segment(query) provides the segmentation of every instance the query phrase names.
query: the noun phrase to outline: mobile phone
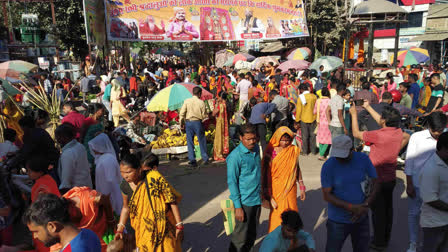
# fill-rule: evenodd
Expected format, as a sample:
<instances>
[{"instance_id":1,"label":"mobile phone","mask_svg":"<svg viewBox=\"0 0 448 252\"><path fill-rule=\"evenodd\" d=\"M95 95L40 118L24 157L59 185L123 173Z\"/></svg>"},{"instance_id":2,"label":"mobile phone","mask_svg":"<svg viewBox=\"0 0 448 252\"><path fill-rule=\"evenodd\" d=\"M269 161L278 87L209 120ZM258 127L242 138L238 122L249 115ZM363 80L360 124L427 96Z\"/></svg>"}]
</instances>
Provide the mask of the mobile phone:
<instances>
[{"instance_id":1,"label":"mobile phone","mask_svg":"<svg viewBox=\"0 0 448 252\"><path fill-rule=\"evenodd\" d=\"M364 104L364 100L358 99L360 100L355 100L354 102L356 107L357 106L362 106Z\"/></svg>"}]
</instances>

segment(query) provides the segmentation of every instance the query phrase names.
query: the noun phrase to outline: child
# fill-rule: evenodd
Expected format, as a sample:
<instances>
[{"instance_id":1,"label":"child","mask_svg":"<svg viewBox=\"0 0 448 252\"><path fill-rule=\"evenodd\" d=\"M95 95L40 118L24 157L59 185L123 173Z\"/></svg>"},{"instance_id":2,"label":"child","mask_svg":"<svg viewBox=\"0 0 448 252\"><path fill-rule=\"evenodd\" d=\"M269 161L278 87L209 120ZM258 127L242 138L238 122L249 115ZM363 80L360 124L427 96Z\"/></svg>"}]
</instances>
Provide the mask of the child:
<instances>
[{"instance_id":1,"label":"child","mask_svg":"<svg viewBox=\"0 0 448 252\"><path fill-rule=\"evenodd\" d=\"M294 127L296 131L296 134L293 141L293 144L301 148L303 140L302 142L302 135L300 122L294 122Z\"/></svg>"},{"instance_id":2,"label":"child","mask_svg":"<svg viewBox=\"0 0 448 252\"><path fill-rule=\"evenodd\" d=\"M39 156L34 156L26 162L26 167L29 178L35 181L31 191L31 200L33 203L37 199L40 194L44 194L49 193L57 195L59 197L61 196L56 183L54 179L48 174L49 163L47 158ZM54 251L50 248L46 247L43 243L38 240L33 238L34 244L37 252L41 252Z\"/></svg>"}]
</instances>

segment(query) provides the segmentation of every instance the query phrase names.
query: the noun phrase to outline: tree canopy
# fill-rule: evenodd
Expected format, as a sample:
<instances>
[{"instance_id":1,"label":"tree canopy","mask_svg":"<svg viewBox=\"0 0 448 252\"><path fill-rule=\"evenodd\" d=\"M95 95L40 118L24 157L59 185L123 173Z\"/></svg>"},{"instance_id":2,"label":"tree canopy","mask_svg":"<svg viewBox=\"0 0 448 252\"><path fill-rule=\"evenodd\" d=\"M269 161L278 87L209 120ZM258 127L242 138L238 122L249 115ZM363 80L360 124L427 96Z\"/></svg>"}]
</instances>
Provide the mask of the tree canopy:
<instances>
[{"instance_id":1,"label":"tree canopy","mask_svg":"<svg viewBox=\"0 0 448 252\"><path fill-rule=\"evenodd\" d=\"M51 10L51 6L49 2L37 2L31 3L13 2L9 2L8 15L10 15L10 19L13 27L18 27L21 22L21 15L26 13L31 14L37 14L38 16L41 28L49 34L53 35L58 42L62 50L72 48L72 49L76 57L80 57L85 56L88 52L88 47L86 41L86 37L83 10L83 4L82 0L54 0L56 25L53 25Z\"/></svg>"}]
</instances>

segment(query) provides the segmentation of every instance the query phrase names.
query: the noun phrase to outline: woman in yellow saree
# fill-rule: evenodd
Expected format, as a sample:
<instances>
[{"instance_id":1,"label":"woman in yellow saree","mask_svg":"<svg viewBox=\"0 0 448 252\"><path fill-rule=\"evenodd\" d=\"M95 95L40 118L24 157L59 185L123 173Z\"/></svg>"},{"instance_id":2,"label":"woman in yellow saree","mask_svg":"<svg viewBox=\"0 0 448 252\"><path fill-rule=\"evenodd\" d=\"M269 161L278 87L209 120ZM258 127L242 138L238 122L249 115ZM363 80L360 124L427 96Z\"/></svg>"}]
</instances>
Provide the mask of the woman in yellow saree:
<instances>
[{"instance_id":1,"label":"woman in yellow saree","mask_svg":"<svg viewBox=\"0 0 448 252\"><path fill-rule=\"evenodd\" d=\"M301 171L299 165L300 148L292 144L294 133L287 127L283 126L276 130L269 143L265 151L262 163L262 180L263 196L265 201L269 202L270 207L269 224L268 231L269 233L282 224L281 215L285 210L298 211L297 200L297 181L299 184L301 201L305 200L305 187L303 183Z\"/></svg>"},{"instance_id":2,"label":"woman in yellow saree","mask_svg":"<svg viewBox=\"0 0 448 252\"><path fill-rule=\"evenodd\" d=\"M157 170L159 161L156 155L150 154L143 163L142 170L149 170L144 180L140 182L133 194L129 202L129 208L131 224L135 231L136 245L140 252L160 252L167 251L178 252L182 251L181 244L183 237L183 224L181 220L178 204L181 200L181 196L165 179Z\"/></svg>"}]
</instances>

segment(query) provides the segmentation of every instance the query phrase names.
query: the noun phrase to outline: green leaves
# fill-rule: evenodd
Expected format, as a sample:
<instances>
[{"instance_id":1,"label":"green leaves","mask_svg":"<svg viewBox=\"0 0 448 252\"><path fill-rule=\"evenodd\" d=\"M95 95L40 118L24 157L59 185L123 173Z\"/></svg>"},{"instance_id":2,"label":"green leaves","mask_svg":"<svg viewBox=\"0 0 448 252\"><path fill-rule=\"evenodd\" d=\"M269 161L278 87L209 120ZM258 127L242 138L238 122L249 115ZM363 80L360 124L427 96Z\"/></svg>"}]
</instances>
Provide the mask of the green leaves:
<instances>
[{"instance_id":1,"label":"green leaves","mask_svg":"<svg viewBox=\"0 0 448 252\"><path fill-rule=\"evenodd\" d=\"M55 0L54 5L56 24L54 27L51 12L51 6L49 2L37 2L33 3L13 2L9 2L9 15L11 16L12 26L17 28L21 22L21 15L27 13L37 14L38 16L41 28L47 32L55 36L59 43L62 49L66 49L73 48L73 51L76 57L84 57L88 52L88 47L86 41L83 7L82 0Z\"/></svg>"}]
</instances>

